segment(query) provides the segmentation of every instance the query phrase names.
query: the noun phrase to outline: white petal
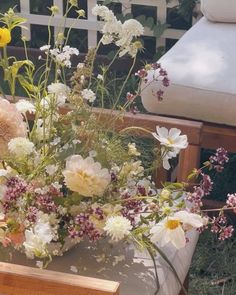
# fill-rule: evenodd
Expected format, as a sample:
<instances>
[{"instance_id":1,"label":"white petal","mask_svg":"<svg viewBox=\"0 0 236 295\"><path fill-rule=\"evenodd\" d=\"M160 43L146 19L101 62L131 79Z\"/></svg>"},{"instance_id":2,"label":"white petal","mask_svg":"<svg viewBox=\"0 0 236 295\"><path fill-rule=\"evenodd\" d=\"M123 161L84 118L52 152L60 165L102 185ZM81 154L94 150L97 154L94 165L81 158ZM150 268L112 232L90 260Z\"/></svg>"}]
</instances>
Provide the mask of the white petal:
<instances>
[{"instance_id":1,"label":"white petal","mask_svg":"<svg viewBox=\"0 0 236 295\"><path fill-rule=\"evenodd\" d=\"M176 128L171 128L169 131L169 137L173 140L175 141L176 137L177 139L180 134L181 134L181 130Z\"/></svg>"},{"instance_id":2,"label":"white petal","mask_svg":"<svg viewBox=\"0 0 236 295\"><path fill-rule=\"evenodd\" d=\"M180 212L176 212L173 216L174 218L178 218L183 224L187 224L192 226L196 228L203 226L204 222L204 221L200 215L192 213L185 211L178 211Z\"/></svg>"},{"instance_id":3,"label":"white petal","mask_svg":"<svg viewBox=\"0 0 236 295\"><path fill-rule=\"evenodd\" d=\"M176 229L172 230L168 230L168 233L170 237L171 243L178 249L183 248L186 244L185 234L181 226L178 226Z\"/></svg>"},{"instance_id":4,"label":"white petal","mask_svg":"<svg viewBox=\"0 0 236 295\"><path fill-rule=\"evenodd\" d=\"M162 138L168 138L168 129L164 127L162 127L156 126L156 130L158 135Z\"/></svg>"},{"instance_id":5,"label":"white petal","mask_svg":"<svg viewBox=\"0 0 236 295\"><path fill-rule=\"evenodd\" d=\"M169 170L171 167L169 163L169 157L164 157L163 160L163 168L167 170Z\"/></svg>"}]
</instances>

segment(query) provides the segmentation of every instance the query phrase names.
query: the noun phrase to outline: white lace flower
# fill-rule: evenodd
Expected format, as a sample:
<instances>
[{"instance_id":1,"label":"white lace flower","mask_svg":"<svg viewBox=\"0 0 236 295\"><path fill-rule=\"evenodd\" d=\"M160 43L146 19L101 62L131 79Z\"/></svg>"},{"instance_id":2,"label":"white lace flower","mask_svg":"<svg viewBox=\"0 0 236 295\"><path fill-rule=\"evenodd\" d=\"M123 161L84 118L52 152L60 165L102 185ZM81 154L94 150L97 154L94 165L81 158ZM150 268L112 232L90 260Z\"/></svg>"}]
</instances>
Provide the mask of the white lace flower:
<instances>
[{"instance_id":1,"label":"white lace flower","mask_svg":"<svg viewBox=\"0 0 236 295\"><path fill-rule=\"evenodd\" d=\"M55 58L56 62L58 62L63 66L65 66L69 68L71 67L71 56L74 55L79 55L79 50L71 47L67 45L63 47L61 51L57 48L50 50L50 53L53 58Z\"/></svg>"},{"instance_id":2,"label":"white lace flower","mask_svg":"<svg viewBox=\"0 0 236 295\"><path fill-rule=\"evenodd\" d=\"M35 106L31 103L28 101L24 99L22 99L18 101L15 105L18 111L23 114L30 113L30 114L35 113L36 109L35 111Z\"/></svg>"},{"instance_id":3,"label":"white lace flower","mask_svg":"<svg viewBox=\"0 0 236 295\"><path fill-rule=\"evenodd\" d=\"M29 139L21 137L17 137L10 140L8 144L8 148L11 154L13 154L18 157L24 157L33 153L34 149L34 143L29 140Z\"/></svg>"},{"instance_id":4,"label":"white lace flower","mask_svg":"<svg viewBox=\"0 0 236 295\"><path fill-rule=\"evenodd\" d=\"M65 179L65 183L68 188L72 191L78 192L80 194L87 197L100 196L102 195L111 181L111 177L107 169L101 167L100 163L94 161L93 157L88 157L84 159L79 155L73 155L67 159L66 163L66 167L63 173Z\"/></svg>"},{"instance_id":5,"label":"white lace flower","mask_svg":"<svg viewBox=\"0 0 236 295\"><path fill-rule=\"evenodd\" d=\"M104 20L104 21L108 22L112 22L114 19L115 18L114 13L105 6L103 5L95 5L92 9L92 14L96 16L98 16Z\"/></svg>"},{"instance_id":6,"label":"white lace flower","mask_svg":"<svg viewBox=\"0 0 236 295\"><path fill-rule=\"evenodd\" d=\"M204 224L203 218L199 215L185 211L179 211L170 216L167 217L151 228L150 233L152 234L151 241L154 243L159 243L161 247L170 242L178 249L182 248L186 245L185 230L189 230L189 229L202 227Z\"/></svg>"},{"instance_id":7,"label":"white lace flower","mask_svg":"<svg viewBox=\"0 0 236 295\"><path fill-rule=\"evenodd\" d=\"M144 32L144 28L141 23L134 19L129 19L124 22L122 26L122 35L125 36L137 37L141 36Z\"/></svg>"},{"instance_id":8,"label":"white lace flower","mask_svg":"<svg viewBox=\"0 0 236 295\"><path fill-rule=\"evenodd\" d=\"M130 220L122 216L110 216L106 221L106 223L104 229L111 238L112 240L117 241L122 240L125 236L129 235L131 230L132 230L132 226Z\"/></svg>"},{"instance_id":9,"label":"white lace flower","mask_svg":"<svg viewBox=\"0 0 236 295\"><path fill-rule=\"evenodd\" d=\"M70 88L64 84L59 82L55 83L53 83L48 86L48 93L54 95L56 95L55 96L57 100L57 105L60 106L64 104L70 92Z\"/></svg>"},{"instance_id":10,"label":"white lace flower","mask_svg":"<svg viewBox=\"0 0 236 295\"><path fill-rule=\"evenodd\" d=\"M83 98L84 99L90 102L91 103L95 101L96 97L95 93L90 89L84 89L81 93L81 94Z\"/></svg>"},{"instance_id":11,"label":"white lace flower","mask_svg":"<svg viewBox=\"0 0 236 295\"><path fill-rule=\"evenodd\" d=\"M51 47L51 45L44 45L40 47L41 52L42 51L46 51L45 52L49 50Z\"/></svg>"}]
</instances>

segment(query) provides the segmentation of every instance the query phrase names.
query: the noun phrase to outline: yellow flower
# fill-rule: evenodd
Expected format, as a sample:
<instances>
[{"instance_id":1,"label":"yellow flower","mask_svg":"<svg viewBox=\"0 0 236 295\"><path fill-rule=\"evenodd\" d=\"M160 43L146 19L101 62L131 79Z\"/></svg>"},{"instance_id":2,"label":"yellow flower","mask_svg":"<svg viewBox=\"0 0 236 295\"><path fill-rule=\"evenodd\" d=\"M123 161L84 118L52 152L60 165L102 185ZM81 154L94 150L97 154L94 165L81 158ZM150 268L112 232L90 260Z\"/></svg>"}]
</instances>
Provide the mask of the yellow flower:
<instances>
[{"instance_id":1,"label":"yellow flower","mask_svg":"<svg viewBox=\"0 0 236 295\"><path fill-rule=\"evenodd\" d=\"M4 47L9 43L11 42L11 35L10 31L6 28L0 28L0 47Z\"/></svg>"}]
</instances>

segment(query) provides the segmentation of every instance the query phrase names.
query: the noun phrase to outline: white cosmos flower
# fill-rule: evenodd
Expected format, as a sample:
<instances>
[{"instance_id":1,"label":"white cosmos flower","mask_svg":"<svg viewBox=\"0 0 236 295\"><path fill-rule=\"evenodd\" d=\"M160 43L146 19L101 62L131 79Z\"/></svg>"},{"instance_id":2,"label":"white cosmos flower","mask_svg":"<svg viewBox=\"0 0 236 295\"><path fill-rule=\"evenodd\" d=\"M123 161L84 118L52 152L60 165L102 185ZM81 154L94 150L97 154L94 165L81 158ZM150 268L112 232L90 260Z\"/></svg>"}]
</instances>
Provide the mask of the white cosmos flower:
<instances>
[{"instance_id":1,"label":"white cosmos flower","mask_svg":"<svg viewBox=\"0 0 236 295\"><path fill-rule=\"evenodd\" d=\"M157 126L156 129L157 133L152 133L152 134L160 143L162 147L161 146L161 150L163 161L163 167L168 170L170 167L169 160L172 158L177 156L181 149L183 149L187 148L188 144L187 137L186 135L180 135L182 131L176 128L172 128L169 130L166 128Z\"/></svg>"},{"instance_id":2,"label":"white cosmos flower","mask_svg":"<svg viewBox=\"0 0 236 295\"><path fill-rule=\"evenodd\" d=\"M160 144L164 146L172 149L172 151L176 151L178 152L182 149L183 149L187 148L188 144L187 137L186 135L180 135L182 131L176 128L171 128L169 131L167 128L163 127L156 126L156 129L157 133L152 133L152 134L160 143Z\"/></svg>"},{"instance_id":3,"label":"white cosmos flower","mask_svg":"<svg viewBox=\"0 0 236 295\"><path fill-rule=\"evenodd\" d=\"M132 226L130 220L122 216L112 216L107 219L104 229L111 238L112 240L117 241L122 240L125 236L129 235L131 230L132 230Z\"/></svg>"},{"instance_id":4,"label":"white cosmos flower","mask_svg":"<svg viewBox=\"0 0 236 295\"><path fill-rule=\"evenodd\" d=\"M72 191L78 192L80 194L87 197L100 196L104 193L111 180L111 176L107 168L102 168L100 162L95 162L92 157L88 157L84 159L79 155L73 155L67 159L66 163L66 167L63 174L65 178L65 183L68 188Z\"/></svg>"},{"instance_id":5,"label":"white cosmos flower","mask_svg":"<svg viewBox=\"0 0 236 295\"><path fill-rule=\"evenodd\" d=\"M35 106L31 103L28 101L24 99L22 99L18 101L15 105L18 111L23 114L26 114L27 112L33 114L31 113L35 113L36 109L35 111Z\"/></svg>"},{"instance_id":6,"label":"white cosmos flower","mask_svg":"<svg viewBox=\"0 0 236 295\"><path fill-rule=\"evenodd\" d=\"M29 139L21 137L17 137L10 140L8 144L8 148L11 154L13 154L18 157L23 157L32 154L34 150L34 143L29 140Z\"/></svg>"},{"instance_id":7,"label":"white cosmos flower","mask_svg":"<svg viewBox=\"0 0 236 295\"><path fill-rule=\"evenodd\" d=\"M84 89L81 93L81 94L83 98L84 99L90 102L91 103L95 101L96 97L95 93L90 89Z\"/></svg>"},{"instance_id":8,"label":"white cosmos flower","mask_svg":"<svg viewBox=\"0 0 236 295\"><path fill-rule=\"evenodd\" d=\"M185 230L189 230L189 229L202 227L204 225L204 221L202 217L196 214L185 211L179 211L170 216L167 217L151 228L150 232L152 235L150 240L154 243L159 243L161 247L162 247L170 242L178 249L182 248L186 245Z\"/></svg>"}]
</instances>

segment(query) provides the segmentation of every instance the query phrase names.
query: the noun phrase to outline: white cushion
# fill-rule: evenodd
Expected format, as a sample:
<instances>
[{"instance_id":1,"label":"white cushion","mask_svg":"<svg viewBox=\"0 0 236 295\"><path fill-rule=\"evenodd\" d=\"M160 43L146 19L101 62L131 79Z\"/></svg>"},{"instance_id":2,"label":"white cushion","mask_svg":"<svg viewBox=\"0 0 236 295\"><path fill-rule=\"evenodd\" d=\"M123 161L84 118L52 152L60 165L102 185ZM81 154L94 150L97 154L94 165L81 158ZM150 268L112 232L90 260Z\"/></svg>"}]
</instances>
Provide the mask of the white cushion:
<instances>
[{"instance_id":1,"label":"white cushion","mask_svg":"<svg viewBox=\"0 0 236 295\"><path fill-rule=\"evenodd\" d=\"M234 0L201 0L201 8L202 12L207 19L211 21L218 22L236 22L236 1Z\"/></svg>"},{"instance_id":2,"label":"white cushion","mask_svg":"<svg viewBox=\"0 0 236 295\"><path fill-rule=\"evenodd\" d=\"M100 242L93 247L92 244L82 242L75 248L71 250L62 257L56 257L49 266L49 269L64 272L71 273L70 267L75 265L78 269L78 274L81 275L95 277L103 279L117 281L121 283L120 295L141 295L155 294L156 286L153 263L148 253L141 253L136 249L131 246L129 248L123 244L116 244L110 247L107 242ZM178 273L181 280L184 281L190 266L192 257L199 235L196 231L191 231L188 236L190 240L184 249L177 250L171 245L167 245L162 249L166 254ZM158 257L156 260L160 286L160 290L157 295L178 295L180 290L180 286L172 272L162 258ZM36 261L32 260L27 260L24 255L14 252L13 255L13 263L24 265L35 266ZM107 257L105 260L101 260L105 253Z\"/></svg>"},{"instance_id":3,"label":"white cushion","mask_svg":"<svg viewBox=\"0 0 236 295\"><path fill-rule=\"evenodd\" d=\"M153 82L143 91L142 100L144 107L150 112L160 114L176 116L236 126L236 56L235 52L236 44L236 24L217 23L209 22L204 16L200 21L189 30L159 61L164 68L168 73L171 85L165 89L164 99L161 103L154 97L153 92L157 91L160 87L159 82ZM148 78L150 83L154 74L150 72Z\"/></svg>"}]
</instances>

